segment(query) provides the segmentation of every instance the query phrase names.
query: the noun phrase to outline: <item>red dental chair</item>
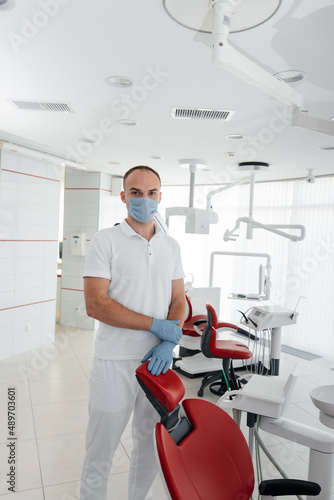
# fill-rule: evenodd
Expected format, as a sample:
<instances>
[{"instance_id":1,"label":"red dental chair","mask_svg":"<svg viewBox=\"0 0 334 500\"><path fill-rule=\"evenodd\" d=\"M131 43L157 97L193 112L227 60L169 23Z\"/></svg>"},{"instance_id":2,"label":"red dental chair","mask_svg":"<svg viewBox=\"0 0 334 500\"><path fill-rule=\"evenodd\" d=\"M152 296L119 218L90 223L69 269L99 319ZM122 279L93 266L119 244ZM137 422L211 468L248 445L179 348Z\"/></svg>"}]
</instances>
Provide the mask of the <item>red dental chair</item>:
<instances>
[{"instance_id":1,"label":"red dental chair","mask_svg":"<svg viewBox=\"0 0 334 500\"><path fill-rule=\"evenodd\" d=\"M207 347L207 341L204 341L203 336L208 320L208 314L204 315L192 315L192 309L191 302L186 294L186 299L188 311L187 317L182 328L183 336L180 342L179 353L181 357L186 356L192 356L201 352L206 358L221 358L224 371L233 389L238 388L232 363L232 359L248 359L253 355L246 345L238 341L226 340L217 340L219 348L211 352ZM222 395L227 389L225 380L221 369L202 374L203 378L198 394L199 396L203 396L205 387L209 386L211 392L218 395ZM210 306L212 312L211 321L211 325L215 330L216 337L218 329L220 334L233 332L241 335L248 336L248 332L233 324L219 321L213 306ZM198 350L193 350L187 349L181 345L185 343L185 339L198 340ZM189 375L177 367L176 359L173 364L173 368L186 376Z\"/></svg>"},{"instance_id":2,"label":"red dental chair","mask_svg":"<svg viewBox=\"0 0 334 500\"><path fill-rule=\"evenodd\" d=\"M240 385L235 374L233 367L233 359L246 360L252 357L252 353L246 345L239 341L231 340L219 339L217 331L220 327L220 332L223 330L238 332L239 329L235 325L227 323L219 323L217 317L215 310L211 304L206 304L207 312L207 321L204 327L201 338L201 352L208 358L218 358L222 359L222 370L207 374L203 379L202 384L198 392L198 396L203 396L204 388L209 385L211 392L221 396L227 389L227 383L230 389L239 389ZM218 385L217 389L213 388Z\"/></svg>"},{"instance_id":3,"label":"red dental chair","mask_svg":"<svg viewBox=\"0 0 334 500\"><path fill-rule=\"evenodd\" d=\"M187 399L180 403L186 392L183 383L176 373L170 370L165 374L154 376L147 370L148 361L136 369L136 378L149 399L160 415L162 421L155 426L155 438L157 457L164 483L170 499L175 500L250 500L254 487L254 474L251 456L245 438L234 420L222 409L210 402L198 399ZM275 498L275 495L317 495L321 491L318 484L306 481L281 479L261 482L259 489L263 499Z\"/></svg>"}]
</instances>

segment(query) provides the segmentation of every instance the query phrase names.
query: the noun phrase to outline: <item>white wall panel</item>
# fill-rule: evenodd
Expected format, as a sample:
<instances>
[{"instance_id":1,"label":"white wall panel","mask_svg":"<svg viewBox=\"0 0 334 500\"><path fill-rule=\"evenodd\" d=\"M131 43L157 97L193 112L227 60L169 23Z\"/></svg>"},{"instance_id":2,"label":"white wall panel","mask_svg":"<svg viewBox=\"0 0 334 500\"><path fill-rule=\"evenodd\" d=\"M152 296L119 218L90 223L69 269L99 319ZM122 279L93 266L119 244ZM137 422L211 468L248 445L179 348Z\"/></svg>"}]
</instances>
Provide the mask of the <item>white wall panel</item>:
<instances>
[{"instance_id":1,"label":"white wall panel","mask_svg":"<svg viewBox=\"0 0 334 500\"><path fill-rule=\"evenodd\" d=\"M0 272L1 285L0 298L0 359L44 345L54 339L55 321L56 277L60 173L60 167L48 162L1 150L0 191ZM43 306L47 303L53 303L53 308L47 308L52 317L45 318ZM43 329L48 324L48 338ZM54 278L48 273L54 273Z\"/></svg>"}]
</instances>

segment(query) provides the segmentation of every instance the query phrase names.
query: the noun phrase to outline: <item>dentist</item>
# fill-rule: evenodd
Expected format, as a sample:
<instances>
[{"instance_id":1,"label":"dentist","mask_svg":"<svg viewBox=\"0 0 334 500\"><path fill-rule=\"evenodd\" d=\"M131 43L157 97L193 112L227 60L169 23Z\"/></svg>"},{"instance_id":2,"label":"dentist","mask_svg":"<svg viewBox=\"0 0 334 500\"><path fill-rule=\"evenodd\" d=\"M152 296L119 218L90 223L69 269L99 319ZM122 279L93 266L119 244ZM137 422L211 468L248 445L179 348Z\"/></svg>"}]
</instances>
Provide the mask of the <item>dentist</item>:
<instances>
[{"instance_id":1,"label":"dentist","mask_svg":"<svg viewBox=\"0 0 334 500\"><path fill-rule=\"evenodd\" d=\"M141 362L149 360L148 368L154 376L166 372L171 365L174 348L182 336L182 327L185 315L185 298L180 248L176 241L155 224L153 219L161 199L161 181L158 172L146 166L135 166L125 173L123 180L123 190L120 195L127 208L127 217L120 225L98 231L93 237L88 247L84 272L84 289L87 315L99 321L90 378L89 417L86 439L86 454L83 466L80 490L80 500L106 500L108 479L114 455L119 445L121 437L132 415L132 432L133 444L129 473L128 500L152 500L152 484L157 472L153 441L153 431L158 415L135 379L135 370Z\"/></svg>"}]
</instances>

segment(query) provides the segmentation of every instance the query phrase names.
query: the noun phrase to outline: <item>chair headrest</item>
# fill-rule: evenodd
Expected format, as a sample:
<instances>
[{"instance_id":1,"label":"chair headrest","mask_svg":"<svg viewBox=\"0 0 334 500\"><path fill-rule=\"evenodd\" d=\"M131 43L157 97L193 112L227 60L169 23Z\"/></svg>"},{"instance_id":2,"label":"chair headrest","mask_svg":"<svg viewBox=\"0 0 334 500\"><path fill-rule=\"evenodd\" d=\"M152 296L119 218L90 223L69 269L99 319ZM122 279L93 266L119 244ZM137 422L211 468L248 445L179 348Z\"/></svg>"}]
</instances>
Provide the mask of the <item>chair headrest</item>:
<instances>
[{"instance_id":1,"label":"chair headrest","mask_svg":"<svg viewBox=\"0 0 334 500\"><path fill-rule=\"evenodd\" d=\"M183 383L176 373L169 369L165 374L161 374L157 376L153 376L148 370L147 367L149 360L141 365L136 370L136 374L140 380L166 410L170 414L185 395L185 388Z\"/></svg>"}]
</instances>

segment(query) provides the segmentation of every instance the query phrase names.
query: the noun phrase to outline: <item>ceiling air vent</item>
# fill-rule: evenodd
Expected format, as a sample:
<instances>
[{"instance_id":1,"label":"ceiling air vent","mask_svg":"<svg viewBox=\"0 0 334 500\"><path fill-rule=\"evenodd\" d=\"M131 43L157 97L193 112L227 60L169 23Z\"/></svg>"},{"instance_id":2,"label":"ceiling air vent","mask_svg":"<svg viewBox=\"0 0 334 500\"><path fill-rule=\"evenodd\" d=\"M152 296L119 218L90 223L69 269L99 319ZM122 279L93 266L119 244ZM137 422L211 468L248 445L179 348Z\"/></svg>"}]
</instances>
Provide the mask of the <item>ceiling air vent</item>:
<instances>
[{"instance_id":1,"label":"ceiling air vent","mask_svg":"<svg viewBox=\"0 0 334 500\"><path fill-rule=\"evenodd\" d=\"M227 110L217 110L197 108L171 108L171 115L173 118L184 119L202 119L221 120L226 121L230 120L235 111Z\"/></svg>"},{"instance_id":2,"label":"ceiling air vent","mask_svg":"<svg viewBox=\"0 0 334 500\"><path fill-rule=\"evenodd\" d=\"M36 111L64 112L67 113L74 113L73 109L68 103L62 102L38 101L20 100L10 99L9 101L21 110Z\"/></svg>"}]
</instances>

